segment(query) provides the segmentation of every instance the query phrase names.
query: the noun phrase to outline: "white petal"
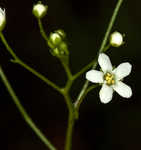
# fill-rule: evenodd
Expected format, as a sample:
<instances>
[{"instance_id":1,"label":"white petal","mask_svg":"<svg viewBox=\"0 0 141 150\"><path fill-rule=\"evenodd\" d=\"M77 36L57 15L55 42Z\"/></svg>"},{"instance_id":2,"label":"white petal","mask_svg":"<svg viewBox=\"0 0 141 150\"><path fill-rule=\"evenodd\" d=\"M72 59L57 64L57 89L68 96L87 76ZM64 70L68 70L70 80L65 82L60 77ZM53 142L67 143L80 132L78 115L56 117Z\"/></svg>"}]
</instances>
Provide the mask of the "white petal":
<instances>
[{"instance_id":1,"label":"white petal","mask_svg":"<svg viewBox=\"0 0 141 150\"><path fill-rule=\"evenodd\" d=\"M112 100L113 92L113 88L105 84L104 83L99 93L100 98L101 102L106 104L107 103L111 101Z\"/></svg>"},{"instance_id":2,"label":"white petal","mask_svg":"<svg viewBox=\"0 0 141 150\"><path fill-rule=\"evenodd\" d=\"M110 73L112 70L112 65L110 59L106 54L102 53L99 55L98 62L103 72L105 73L109 71Z\"/></svg>"},{"instance_id":3,"label":"white petal","mask_svg":"<svg viewBox=\"0 0 141 150\"><path fill-rule=\"evenodd\" d=\"M126 62L127 63L123 63L118 66L118 67L113 70L114 74L115 73L117 81L118 80L120 80L129 75L131 71L132 67L132 65L130 63Z\"/></svg>"},{"instance_id":4,"label":"white petal","mask_svg":"<svg viewBox=\"0 0 141 150\"><path fill-rule=\"evenodd\" d=\"M130 98L132 95L132 89L127 85L120 81L118 81L116 85L113 86L114 90L121 96L125 98Z\"/></svg>"},{"instance_id":5,"label":"white petal","mask_svg":"<svg viewBox=\"0 0 141 150\"><path fill-rule=\"evenodd\" d=\"M91 70L87 72L86 75L86 79L94 83L103 83L103 74L104 76L103 72L95 70Z\"/></svg>"}]
</instances>

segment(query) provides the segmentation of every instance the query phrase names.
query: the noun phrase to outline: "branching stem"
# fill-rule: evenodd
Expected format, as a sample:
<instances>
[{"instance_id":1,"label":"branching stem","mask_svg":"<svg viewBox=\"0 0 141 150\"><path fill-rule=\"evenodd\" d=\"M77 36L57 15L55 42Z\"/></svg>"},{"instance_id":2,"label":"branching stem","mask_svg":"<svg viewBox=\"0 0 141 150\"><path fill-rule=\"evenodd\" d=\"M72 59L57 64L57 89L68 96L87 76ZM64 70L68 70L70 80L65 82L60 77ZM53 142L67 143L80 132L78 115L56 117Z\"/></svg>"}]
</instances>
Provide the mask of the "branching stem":
<instances>
[{"instance_id":1,"label":"branching stem","mask_svg":"<svg viewBox=\"0 0 141 150\"><path fill-rule=\"evenodd\" d=\"M21 60L14 52L12 48L10 47L3 34L2 33L1 31L0 33L0 37L8 52L12 55L13 59L11 60L13 63L17 63L18 64L33 74L41 80L43 81L50 86L56 90L60 93L62 94L61 89L61 88L56 85L56 84L51 81L46 77L42 75L42 74L38 72L34 69L32 68Z\"/></svg>"},{"instance_id":2,"label":"branching stem","mask_svg":"<svg viewBox=\"0 0 141 150\"><path fill-rule=\"evenodd\" d=\"M40 139L49 149L50 150L56 150L56 149L46 137L35 124L27 113L26 111L20 102L18 97L16 95L6 76L3 71L2 67L0 65L0 76L3 82L9 93L12 98L12 99L19 111L26 122L31 128L34 132Z\"/></svg>"}]
</instances>

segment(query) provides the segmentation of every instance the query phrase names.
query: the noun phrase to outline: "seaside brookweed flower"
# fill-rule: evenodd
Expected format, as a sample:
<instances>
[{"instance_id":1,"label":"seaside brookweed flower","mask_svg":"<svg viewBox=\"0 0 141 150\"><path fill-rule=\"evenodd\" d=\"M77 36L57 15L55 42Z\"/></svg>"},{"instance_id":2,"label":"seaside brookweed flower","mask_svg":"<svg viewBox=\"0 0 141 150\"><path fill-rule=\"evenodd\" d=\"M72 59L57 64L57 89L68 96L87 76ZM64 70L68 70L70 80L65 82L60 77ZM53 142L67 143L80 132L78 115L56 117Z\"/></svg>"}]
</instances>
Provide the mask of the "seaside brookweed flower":
<instances>
[{"instance_id":1,"label":"seaside brookweed flower","mask_svg":"<svg viewBox=\"0 0 141 150\"><path fill-rule=\"evenodd\" d=\"M2 31L4 29L6 21L6 17L5 8L4 10L0 8L0 31Z\"/></svg>"},{"instance_id":2,"label":"seaside brookweed flower","mask_svg":"<svg viewBox=\"0 0 141 150\"><path fill-rule=\"evenodd\" d=\"M94 83L98 83L102 84L102 87L99 93L101 103L107 103L111 101L113 96L113 92L115 91L121 96L125 98L130 98L132 95L132 91L130 87L122 82L123 78L129 75L131 71L132 67L130 63L126 62L125 63L121 63L117 68L113 69L110 59L106 54L102 53L101 53L98 58L98 62L100 66L102 71L92 70L88 71L86 74L86 79Z\"/></svg>"}]
</instances>

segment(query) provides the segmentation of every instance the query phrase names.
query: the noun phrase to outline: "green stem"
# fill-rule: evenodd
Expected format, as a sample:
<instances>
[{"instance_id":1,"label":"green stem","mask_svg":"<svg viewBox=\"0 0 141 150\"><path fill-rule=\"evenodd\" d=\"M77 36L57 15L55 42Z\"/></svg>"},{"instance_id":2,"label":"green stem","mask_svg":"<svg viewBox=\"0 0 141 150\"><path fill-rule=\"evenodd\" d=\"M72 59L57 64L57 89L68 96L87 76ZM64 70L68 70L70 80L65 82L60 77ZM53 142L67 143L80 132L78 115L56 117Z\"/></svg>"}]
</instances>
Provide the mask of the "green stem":
<instances>
[{"instance_id":1,"label":"green stem","mask_svg":"<svg viewBox=\"0 0 141 150\"><path fill-rule=\"evenodd\" d=\"M64 150L71 150L72 143L72 139L73 129L75 121L75 110L70 98L68 94L66 93L64 93L64 97L66 101L66 102L69 112L68 125L66 135L66 139L65 146Z\"/></svg>"},{"instance_id":2,"label":"green stem","mask_svg":"<svg viewBox=\"0 0 141 150\"><path fill-rule=\"evenodd\" d=\"M73 80L77 79L77 78L85 72L91 67L93 66L93 65L97 60L98 59L93 59L95 60L92 60L89 64L82 68L79 72L74 75L73 76ZM105 52L109 49L111 45L109 44L104 48L103 52Z\"/></svg>"},{"instance_id":3,"label":"green stem","mask_svg":"<svg viewBox=\"0 0 141 150\"><path fill-rule=\"evenodd\" d=\"M96 84L91 86L86 90L86 95L92 90L98 87L99 85L100 84Z\"/></svg>"},{"instance_id":4,"label":"green stem","mask_svg":"<svg viewBox=\"0 0 141 150\"><path fill-rule=\"evenodd\" d=\"M69 111L68 125L67 129L66 138L65 146L65 150L71 150L72 138L72 133L75 120L74 109L74 107L68 94L68 93L73 81L73 77L71 72L68 66L68 64L67 64L62 60L60 59L61 62L67 75L68 79L68 80L64 89L61 89L61 93L63 94L65 101ZM47 43L48 41L48 39L43 28L42 23L40 19L38 19L38 23L40 30L40 32L42 36L45 40Z\"/></svg>"},{"instance_id":5,"label":"green stem","mask_svg":"<svg viewBox=\"0 0 141 150\"><path fill-rule=\"evenodd\" d=\"M18 59L18 58L12 49L7 42L2 32L0 32L0 37L7 50L11 55L14 59Z\"/></svg>"},{"instance_id":6,"label":"green stem","mask_svg":"<svg viewBox=\"0 0 141 150\"><path fill-rule=\"evenodd\" d=\"M67 132L66 137L65 146L64 150L71 150L72 144L72 138L74 123L75 123L74 114L72 113L69 114L68 123Z\"/></svg>"},{"instance_id":7,"label":"green stem","mask_svg":"<svg viewBox=\"0 0 141 150\"><path fill-rule=\"evenodd\" d=\"M103 52L105 48L105 46L107 42L109 35L114 24L116 18L119 11L119 9L123 1L124 0L118 0L118 1L115 8L112 16L109 22L109 24L103 40L102 42L99 50L97 56L98 58L99 53ZM80 101L83 101L83 98L88 87L89 83L89 82L87 79L83 86L79 94L75 103L76 104L78 104L78 105L75 105L75 107L78 111L79 104L79 100ZM97 61L94 61L94 63L92 69L95 69L97 65Z\"/></svg>"},{"instance_id":8,"label":"green stem","mask_svg":"<svg viewBox=\"0 0 141 150\"><path fill-rule=\"evenodd\" d=\"M123 1L124 0L118 0L118 1L115 8L112 16L109 22L109 24L106 32L103 40L101 46L99 50L99 54L101 51L102 53L104 49L107 42L109 36L112 28L113 26L117 16L120 8Z\"/></svg>"},{"instance_id":9,"label":"green stem","mask_svg":"<svg viewBox=\"0 0 141 150\"><path fill-rule=\"evenodd\" d=\"M68 80L72 80L73 77L69 67L68 64L67 64L62 60L60 60L62 64L62 66L63 66L68 78Z\"/></svg>"},{"instance_id":10,"label":"green stem","mask_svg":"<svg viewBox=\"0 0 141 150\"><path fill-rule=\"evenodd\" d=\"M18 58L12 49L9 45L4 36L2 33L1 31L0 33L0 37L7 50L12 56L12 57L15 59L11 61L18 64L30 72L43 81L50 86L56 90L60 93L62 93L61 90L61 88L59 87L47 78L38 72L34 69L29 66L25 63L19 58Z\"/></svg>"},{"instance_id":11,"label":"green stem","mask_svg":"<svg viewBox=\"0 0 141 150\"><path fill-rule=\"evenodd\" d=\"M93 85L88 88L87 89L83 95L79 97L79 101L76 101L74 104L74 106L77 110L78 111L80 106L83 101L83 100L89 92L99 86L99 84L95 84L97 85Z\"/></svg>"},{"instance_id":12,"label":"green stem","mask_svg":"<svg viewBox=\"0 0 141 150\"><path fill-rule=\"evenodd\" d=\"M59 87L51 81L49 80L44 76L29 66L20 60L14 62L18 64L21 66L36 76L50 86L60 93L62 94L61 89L60 87Z\"/></svg>"},{"instance_id":13,"label":"green stem","mask_svg":"<svg viewBox=\"0 0 141 150\"><path fill-rule=\"evenodd\" d=\"M77 79L77 78L85 72L94 64L95 60L92 60L89 64L82 68L79 72L74 75L73 76L73 80Z\"/></svg>"},{"instance_id":14,"label":"green stem","mask_svg":"<svg viewBox=\"0 0 141 150\"><path fill-rule=\"evenodd\" d=\"M42 23L40 19L38 19L38 24L40 31L41 34L45 41L48 42L48 38L44 30Z\"/></svg>"},{"instance_id":15,"label":"green stem","mask_svg":"<svg viewBox=\"0 0 141 150\"><path fill-rule=\"evenodd\" d=\"M82 89L79 94L76 101L75 101L74 105L75 109L79 112L79 108L81 103L83 102L83 98L85 97L85 93L87 89L89 82L87 79L85 83L82 88Z\"/></svg>"},{"instance_id":16,"label":"green stem","mask_svg":"<svg viewBox=\"0 0 141 150\"><path fill-rule=\"evenodd\" d=\"M40 139L50 150L56 150L56 149L51 143L40 130L35 124L27 113L26 111L20 102L18 97L16 95L7 78L3 71L1 65L0 67L0 75L4 84L6 87L9 93L12 98L13 101L17 107L22 116L26 122L31 128Z\"/></svg>"}]
</instances>

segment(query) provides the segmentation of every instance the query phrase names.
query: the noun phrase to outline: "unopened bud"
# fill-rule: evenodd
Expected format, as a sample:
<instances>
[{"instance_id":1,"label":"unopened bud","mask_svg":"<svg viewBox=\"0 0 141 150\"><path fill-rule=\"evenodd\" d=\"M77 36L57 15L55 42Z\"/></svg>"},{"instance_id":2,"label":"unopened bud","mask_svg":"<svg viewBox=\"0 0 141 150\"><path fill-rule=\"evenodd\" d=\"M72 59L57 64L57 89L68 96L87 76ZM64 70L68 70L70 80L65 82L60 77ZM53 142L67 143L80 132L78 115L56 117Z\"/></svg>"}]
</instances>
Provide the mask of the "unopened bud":
<instances>
[{"instance_id":1,"label":"unopened bud","mask_svg":"<svg viewBox=\"0 0 141 150\"><path fill-rule=\"evenodd\" d=\"M35 17L40 18L44 17L46 15L48 7L47 5L43 5L40 1L35 5L33 7L33 15L34 13Z\"/></svg>"},{"instance_id":2,"label":"unopened bud","mask_svg":"<svg viewBox=\"0 0 141 150\"><path fill-rule=\"evenodd\" d=\"M0 32L4 29L6 22L6 17L5 8L3 11L0 7Z\"/></svg>"},{"instance_id":3,"label":"unopened bud","mask_svg":"<svg viewBox=\"0 0 141 150\"><path fill-rule=\"evenodd\" d=\"M114 47L118 47L122 45L123 43L123 35L120 33L116 31L112 33L110 37L110 44Z\"/></svg>"},{"instance_id":4,"label":"unopened bud","mask_svg":"<svg viewBox=\"0 0 141 150\"><path fill-rule=\"evenodd\" d=\"M67 45L64 40L65 40L66 35L63 30L56 30L56 31L50 34L49 37L48 44L51 49L50 52L51 50L52 55L57 57L68 56L69 54L69 53Z\"/></svg>"},{"instance_id":5,"label":"unopened bud","mask_svg":"<svg viewBox=\"0 0 141 150\"><path fill-rule=\"evenodd\" d=\"M57 47L62 40L62 37L57 33L51 33L49 37L49 39L48 43L51 48L53 48Z\"/></svg>"}]
</instances>

